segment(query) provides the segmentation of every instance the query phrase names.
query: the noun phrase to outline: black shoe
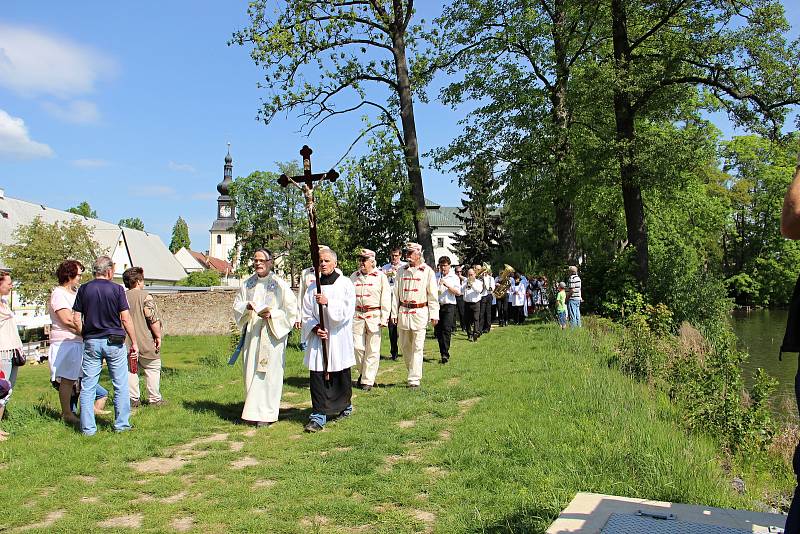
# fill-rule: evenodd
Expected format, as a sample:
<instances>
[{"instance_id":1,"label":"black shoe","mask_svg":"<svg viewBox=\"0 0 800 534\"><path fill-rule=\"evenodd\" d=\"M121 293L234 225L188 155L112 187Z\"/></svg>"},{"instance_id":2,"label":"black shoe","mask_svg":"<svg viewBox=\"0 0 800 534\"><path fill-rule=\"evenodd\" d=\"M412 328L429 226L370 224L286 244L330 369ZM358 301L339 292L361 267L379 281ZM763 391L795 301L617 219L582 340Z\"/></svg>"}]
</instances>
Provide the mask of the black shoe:
<instances>
[{"instance_id":1,"label":"black shoe","mask_svg":"<svg viewBox=\"0 0 800 534\"><path fill-rule=\"evenodd\" d=\"M261 428L268 427L272 426L273 422L271 422L259 421L255 423L255 425L257 428Z\"/></svg>"},{"instance_id":2,"label":"black shoe","mask_svg":"<svg viewBox=\"0 0 800 534\"><path fill-rule=\"evenodd\" d=\"M310 421L309 423L304 426L304 431L308 433L315 433L323 430L323 426L319 425L316 421Z\"/></svg>"},{"instance_id":3,"label":"black shoe","mask_svg":"<svg viewBox=\"0 0 800 534\"><path fill-rule=\"evenodd\" d=\"M395 355L391 355L391 360L396 361L398 359L398 355L394 354Z\"/></svg>"},{"instance_id":4,"label":"black shoe","mask_svg":"<svg viewBox=\"0 0 800 534\"><path fill-rule=\"evenodd\" d=\"M361 390L367 392L371 390L373 386L364 384L365 385L361 385Z\"/></svg>"}]
</instances>

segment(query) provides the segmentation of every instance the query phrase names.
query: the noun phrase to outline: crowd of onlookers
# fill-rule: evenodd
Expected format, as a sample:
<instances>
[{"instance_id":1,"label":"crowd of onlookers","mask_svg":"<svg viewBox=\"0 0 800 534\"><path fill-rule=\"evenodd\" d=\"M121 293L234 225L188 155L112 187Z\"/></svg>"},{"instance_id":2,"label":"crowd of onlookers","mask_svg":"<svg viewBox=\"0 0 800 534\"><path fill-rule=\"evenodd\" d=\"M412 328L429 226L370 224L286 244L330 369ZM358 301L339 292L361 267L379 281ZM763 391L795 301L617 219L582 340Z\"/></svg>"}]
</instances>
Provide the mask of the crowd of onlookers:
<instances>
[{"instance_id":1,"label":"crowd of onlookers","mask_svg":"<svg viewBox=\"0 0 800 534\"><path fill-rule=\"evenodd\" d=\"M113 281L115 263L107 256L100 256L92 266L93 279L81 285L84 267L78 260L67 260L61 263L56 271L57 284L50 295L47 306L51 321L49 354L50 381L58 393L62 420L78 427L86 435L92 435L97 431L95 415L110 413L104 409L110 393L98 383L104 360L107 365L114 392L113 398L115 415L114 430L120 432L130 429L130 408L139 406L139 366L144 370L150 405L163 404L159 391L161 326L152 296L143 290L144 274L141 268L133 267L123 272L123 281L127 290ZM12 395L19 366L25 365L25 355L13 314L7 302L13 286L9 272L0 271L0 420ZM0 441L6 439L7 432L0 430Z\"/></svg>"}]
</instances>

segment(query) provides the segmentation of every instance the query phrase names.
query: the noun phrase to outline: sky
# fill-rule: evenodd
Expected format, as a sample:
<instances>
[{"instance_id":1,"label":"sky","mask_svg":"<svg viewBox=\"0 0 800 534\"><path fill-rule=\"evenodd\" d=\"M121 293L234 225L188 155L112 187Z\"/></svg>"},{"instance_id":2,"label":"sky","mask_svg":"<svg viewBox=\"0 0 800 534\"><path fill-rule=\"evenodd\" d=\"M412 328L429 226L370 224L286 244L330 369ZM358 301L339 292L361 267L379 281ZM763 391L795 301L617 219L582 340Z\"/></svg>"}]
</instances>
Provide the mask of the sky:
<instances>
[{"instance_id":1,"label":"sky","mask_svg":"<svg viewBox=\"0 0 800 534\"><path fill-rule=\"evenodd\" d=\"M293 115L278 117L268 126L255 120L264 93L256 87L264 73L251 61L246 48L226 45L233 32L248 25L246 0L183 0L131 2L3 0L0 15L0 186L8 196L65 210L87 200L101 219L113 222L129 217L141 217L146 230L158 234L167 245L178 215L188 222L193 250L208 250L209 230L216 215L216 185L222 180L227 143L231 143L235 178L259 170L277 171L275 163L299 159L299 148L308 143L314 150L312 166L328 169L343 156L361 128L358 116L343 117L307 137L299 131L301 122ZM453 110L438 103L434 87L430 104L414 102L421 153L447 144L462 131L458 123L467 108ZM455 176L435 171L423 160L425 196L443 205L460 206L461 193ZM800 7L785 1L793 38L800 28ZM423 18L438 15L439 2L420 2ZM733 133L722 116L713 118L727 135ZM355 155L366 147L356 146Z\"/></svg>"}]
</instances>

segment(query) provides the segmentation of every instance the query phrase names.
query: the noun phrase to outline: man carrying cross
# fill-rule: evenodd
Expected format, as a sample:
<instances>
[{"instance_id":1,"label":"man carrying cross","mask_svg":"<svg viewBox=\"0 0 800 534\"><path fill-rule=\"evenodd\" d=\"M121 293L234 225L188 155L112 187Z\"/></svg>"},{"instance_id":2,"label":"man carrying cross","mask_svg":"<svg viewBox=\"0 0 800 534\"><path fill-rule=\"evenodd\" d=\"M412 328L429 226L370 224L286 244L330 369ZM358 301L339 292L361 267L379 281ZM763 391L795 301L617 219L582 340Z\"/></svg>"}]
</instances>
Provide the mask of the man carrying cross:
<instances>
[{"instance_id":1,"label":"man carrying cross","mask_svg":"<svg viewBox=\"0 0 800 534\"><path fill-rule=\"evenodd\" d=\"M336 271L338 261L336 253L328 248L319 251L319 268L321 292L317 291L316 280L312 281L303 296L302 339L306 344L304 363L310 371L310 386L312 402L312 412L309 422L303 429L307 432L319 432L329 419L348 416L352 411L351 397L352 393L351 368L355 363L352 327L356 301L354 285L349 278ZM323 350L323 343L327 343L327 366ZM320 326L320 308L323 312L324 329Z\"/></svg>"}]
</instances>

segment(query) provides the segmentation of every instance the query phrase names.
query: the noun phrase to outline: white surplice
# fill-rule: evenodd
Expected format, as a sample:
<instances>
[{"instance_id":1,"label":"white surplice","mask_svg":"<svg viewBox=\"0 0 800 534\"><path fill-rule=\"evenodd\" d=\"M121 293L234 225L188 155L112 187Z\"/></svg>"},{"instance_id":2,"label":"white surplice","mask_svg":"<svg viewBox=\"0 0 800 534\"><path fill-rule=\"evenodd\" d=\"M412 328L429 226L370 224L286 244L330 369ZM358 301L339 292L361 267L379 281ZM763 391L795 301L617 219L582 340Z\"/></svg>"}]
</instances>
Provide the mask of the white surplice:
<instances>
[{"instance_id":1,"label":"white surplice","mask_svg":"<svg viewBox=\"0 0 800 534\"><path fill-rule=\"evenodd\" d=\"M328 299L324 317L325 327L328 332L328 372L337 372L355 365L352 324L355 311L355 287L351 280L340 274L333 284L322 286L322 292ZM316 282L311 282L303 297L302 337L306 344L304 363L310 371L323 371L323 357L321 339L312 331L319 323L318 306L314 296L316 292Z\"/></svg>"},{"instance_id":2,"label":"white surplice","mask_svg":"<svg viewBox=\"0 0 800 534\"><path fill-rule=\"evenodd\" d=\"M247 327L241 353L245 391L245 402L241 419L258 422L277 422L282 390L285 359L285 349L288 336L297 318L297 300L288 283L271 272L267 277L260 278L256 275L251 276L242 285L234 303L234 317L238 328ZM253 302L257 307L265 305L270 307L271 317L265 320L260 317L252 310L247 309L248 302Z\"/></svg>"}]
</instances>

